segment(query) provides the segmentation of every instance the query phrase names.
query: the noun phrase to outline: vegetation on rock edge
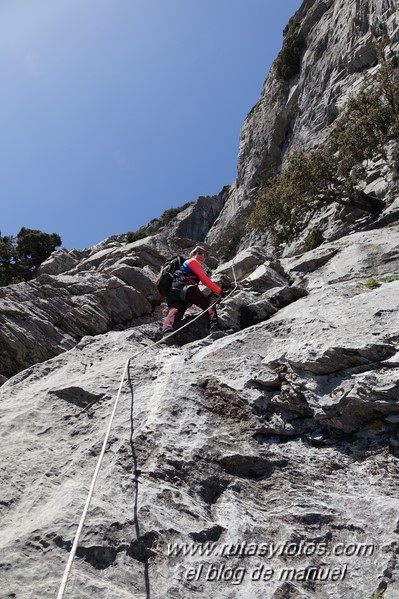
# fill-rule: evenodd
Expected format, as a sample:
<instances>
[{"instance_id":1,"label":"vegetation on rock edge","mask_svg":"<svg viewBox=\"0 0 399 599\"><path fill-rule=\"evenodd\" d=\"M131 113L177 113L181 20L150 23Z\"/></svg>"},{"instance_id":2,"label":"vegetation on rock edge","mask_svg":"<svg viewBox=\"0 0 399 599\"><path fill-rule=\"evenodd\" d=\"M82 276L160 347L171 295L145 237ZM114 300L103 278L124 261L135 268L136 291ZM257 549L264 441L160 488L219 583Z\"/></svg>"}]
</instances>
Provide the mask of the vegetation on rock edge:
<instances>
[{"instance_id":1,"label":"vegetation on rock edge","mask_svg":"<svg viewBox=\"0 0 399 599\"><path fill-rule=\"evenodd\" d=\"M50 234L37 230L30 229L22 227L16 237L12 236L0 236L0 286L4 286L30 280L36 275L38 268L62 242L60 236L55 233Z\"/></svg>"}]
</instances>

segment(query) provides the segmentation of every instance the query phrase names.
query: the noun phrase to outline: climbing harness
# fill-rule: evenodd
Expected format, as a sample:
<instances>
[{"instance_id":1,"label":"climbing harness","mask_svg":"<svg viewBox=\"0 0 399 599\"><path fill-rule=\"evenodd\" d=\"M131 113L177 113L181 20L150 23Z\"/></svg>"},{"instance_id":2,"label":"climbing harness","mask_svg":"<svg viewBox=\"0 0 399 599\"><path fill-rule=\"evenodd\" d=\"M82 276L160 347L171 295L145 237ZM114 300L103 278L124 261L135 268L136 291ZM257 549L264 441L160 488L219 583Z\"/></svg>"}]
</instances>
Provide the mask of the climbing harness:
<instances>
[{"instance_id":1,"label":"climbing harness","mask_svg":"<svg viewBox=\"0 0 399 599\"><path fill-rule=\"evenodd\" d=\"M92 479L85 505L82 514L75 536L68 560L60 586L57 599L63 599L73 562L77 549L80 537L89 508L97 479L105 452L122 389L131 360L139 356L158 345L162 342L188 326L201 317L209 308L214 306L221 301L219 297L218 299L187 323L179 328L178 331L174 331L153 344L138 351L127 359L124 368L113 409L111 415L99 457ZM234 280L234 288L223 298L223 302L232 295L236 290L238 286L233 261L231 266Z\"/></svg>"}]
</instances>

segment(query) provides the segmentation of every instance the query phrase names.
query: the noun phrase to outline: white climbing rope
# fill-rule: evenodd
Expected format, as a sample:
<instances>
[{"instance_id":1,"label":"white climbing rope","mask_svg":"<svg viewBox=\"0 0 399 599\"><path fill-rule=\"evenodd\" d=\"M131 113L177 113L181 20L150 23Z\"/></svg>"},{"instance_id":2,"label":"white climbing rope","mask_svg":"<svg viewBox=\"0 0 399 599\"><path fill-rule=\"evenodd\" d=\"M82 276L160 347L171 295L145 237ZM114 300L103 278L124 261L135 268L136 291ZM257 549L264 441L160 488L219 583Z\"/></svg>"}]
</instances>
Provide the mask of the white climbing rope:
<instances>
[{"instance_id":1,"label":"white climbing rope","mask_svg":"<svg viewBox=\"0 0 399 599\"><path fill-rule=\"evenodd\" d=\"M60 586L57 599L63 599L72 566L77 549L80 537L89 508L97 479L105 452L111 430L112 425L129 365L131 360L151 349L183 329L190 325L199 318L211 307L215 306L221 300L219 298L187 323L155 343L140 350L128 358L125 364L118 391L107 429L100 454L98 460L92 479L90 487L86 501L69 556L68 560ZM233 261L232 264L232 269L234 281L234 288L222 299L224 300L231 296L236 290L238 286Z\"/></svg>"}]
</instances>

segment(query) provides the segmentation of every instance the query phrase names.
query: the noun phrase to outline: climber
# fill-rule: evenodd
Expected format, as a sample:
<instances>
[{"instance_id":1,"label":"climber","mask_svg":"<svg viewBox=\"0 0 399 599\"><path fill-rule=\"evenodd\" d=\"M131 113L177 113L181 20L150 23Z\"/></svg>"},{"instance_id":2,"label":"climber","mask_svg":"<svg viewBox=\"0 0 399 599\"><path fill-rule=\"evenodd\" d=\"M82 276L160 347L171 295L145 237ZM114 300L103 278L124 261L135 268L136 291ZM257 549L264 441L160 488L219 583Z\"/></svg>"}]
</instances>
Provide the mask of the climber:
<instances>
[{"instance_id":1,"label":"climber","mask_svg":"<svg viewBox=\"0 0 399 599\"><path fill-rule=\"evenodd\" d=\"M207 250L201 246L197 246L190 252L190 258L184 262L180 270L175 272L172 286L166 298L168 309L168 313L163 323L162 330L163 339L171 334L180 322L186 310L191 303L204 310L208 309L206 315L208 322L209 333L214 333L220 330L215 306L210 305L215 302L198 288L200 282L221 298L225 296L225 292L206 275L202 267L209 254ZM164 343L171 345L175 344L173 337L169 337Z\"/></svg>"}]
</instances>

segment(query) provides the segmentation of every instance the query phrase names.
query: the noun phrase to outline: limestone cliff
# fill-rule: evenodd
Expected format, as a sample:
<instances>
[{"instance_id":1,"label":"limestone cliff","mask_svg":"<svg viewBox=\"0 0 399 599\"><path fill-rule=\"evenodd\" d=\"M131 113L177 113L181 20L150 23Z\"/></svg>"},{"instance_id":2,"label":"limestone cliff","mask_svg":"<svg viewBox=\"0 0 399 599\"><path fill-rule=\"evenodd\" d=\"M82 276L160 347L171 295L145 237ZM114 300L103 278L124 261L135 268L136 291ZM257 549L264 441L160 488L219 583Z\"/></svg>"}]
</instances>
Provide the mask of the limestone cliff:
<instances>
[{"instance_id":1,"label":"limestone cliff","mask_svg":"<svg viewBox=\"0 0 399 599\"><path fill-rule=\"evenodd\" d=\"M399 47L399 18L396 0L305 0L286 28L286 39L293 30L302 42L299 62L293 75L286 79L278 73L278 60L275 61L265 81L259 100L249 113L241 130L236 181L231 186L229 196L219 218L208 234L207 241L212 244L217 242L227 229L232 228L242 219L243 212L259 194L265 174L283 162L287 154L294 148L309 148L321 144L329 134L329 126L333 124L342 106L350 95L356 93L365 77L374 72L377 64L378 41L383 32L390 40L384 51L387 58L395 57ZM384 175L383 164L373 168L370 178L372 191L384 197L388 206L397 194L397 185ZM324 226L328 232L343 234L348 233L348 223L333 218ZM244 238L243 244L248 244L248 237Z\"/></svg>"},{"instance_id":2,"label":"limestone cliff","mask_svg":"<svg viewBox=\"0 0 399 599\"><path fill-rule=\"evenodd\" d=\"M225 262L212 253L209 263L213 279L232 286L235 274L239 287L219 308L220 323L229 334L215 341L209 337L202 317L177 334L178 348L157 346L165 305L153 286L157 271L167 256L187 253L197 240L215 243L255 193L258 176L268 160L282 161L289 148L301 143L319 143L340 102L376 62L370 35L373 24L381 20L391 36L390 52L396 51L399 11L392 1L306 0L290 24L298 22L307 45L302 48L300 73L288 81L276 81L273 66L259 101L242 127L237 182L218 196L202 199L181 211L165 230L162 220L148 224L148 236L126 245L123 233L81 252L59 250L42 265L36 280L0 289L0 448L1 472L0 599L40 599L56 597L101 448L127 359L146 349L130 362L107 447L66 590L65 598L146 599L244 598L275 599L393 599L399 596L399 433L399 200L393 180L386 183L376 165L371 166L385 207L374 220L347 211L344 224L329 215L332 237L312 251L273 253L266 239L246 237L233 260ZM197 312L190 308L187 321Z\"/></svg>"}]
</instances>

